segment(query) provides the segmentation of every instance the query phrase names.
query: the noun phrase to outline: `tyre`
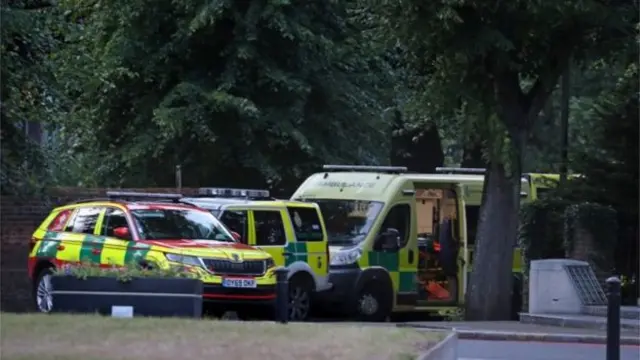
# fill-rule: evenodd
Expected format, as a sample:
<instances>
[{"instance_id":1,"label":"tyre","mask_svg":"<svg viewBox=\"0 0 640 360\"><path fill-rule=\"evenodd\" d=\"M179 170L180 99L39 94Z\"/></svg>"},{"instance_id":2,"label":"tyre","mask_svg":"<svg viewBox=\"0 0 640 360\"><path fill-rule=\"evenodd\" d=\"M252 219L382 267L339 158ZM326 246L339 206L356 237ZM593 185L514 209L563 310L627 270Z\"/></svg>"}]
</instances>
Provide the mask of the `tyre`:
<instances>
[{"instance_id":1,"label":"tyre","mask_svg":"<svg viewBox=\"0 0 640 360\"><path fill-rule=\"evenodd\" d=\"M53 307L51 279L53 274L52 268L45 268L39 272L34 283L33 288L33 300L37 311L43 313L50 313Z\"/></svg>"},{"instance_id":2,"label":"tyre","mask_svg":"<svg viewBox=\"0 0 640 360\"><path fill-rule=\"evenodd\" d=\"M358 293L356 299L356 321L377 322L385 322L391 313L393 305L393 292L380 284L370 283L366 284Z\"/></svg>"},{"instance_id":3,"label":"tyre","mask_svg":"<svg viewBox=\"0 0 640 360\"><path fill-rule=\"evenodd\" d=\"M289 282L289 321L304 321L308 320L311 310L313 283L303 275L294 275Z\"/></svg>"}]
</instances>

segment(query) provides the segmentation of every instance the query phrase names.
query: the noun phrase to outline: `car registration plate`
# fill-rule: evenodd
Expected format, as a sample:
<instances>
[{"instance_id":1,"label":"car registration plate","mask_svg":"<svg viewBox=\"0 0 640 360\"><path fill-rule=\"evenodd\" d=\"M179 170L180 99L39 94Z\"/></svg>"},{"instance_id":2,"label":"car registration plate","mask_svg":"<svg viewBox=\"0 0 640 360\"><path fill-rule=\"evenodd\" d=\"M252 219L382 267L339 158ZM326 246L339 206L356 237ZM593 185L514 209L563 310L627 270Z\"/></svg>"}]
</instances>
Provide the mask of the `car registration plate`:
<instances>
[{"instance_id":1,"label":"car registration plate","mask_svg":"<svg viewBox=\"0 0 640 360\"><path fill-rule=\"evenodd\" d=\"M224 278L222 283L223 287L232 288L255 288L257 287L255 279L249 278Z\"/></svg>"}]
</instances>

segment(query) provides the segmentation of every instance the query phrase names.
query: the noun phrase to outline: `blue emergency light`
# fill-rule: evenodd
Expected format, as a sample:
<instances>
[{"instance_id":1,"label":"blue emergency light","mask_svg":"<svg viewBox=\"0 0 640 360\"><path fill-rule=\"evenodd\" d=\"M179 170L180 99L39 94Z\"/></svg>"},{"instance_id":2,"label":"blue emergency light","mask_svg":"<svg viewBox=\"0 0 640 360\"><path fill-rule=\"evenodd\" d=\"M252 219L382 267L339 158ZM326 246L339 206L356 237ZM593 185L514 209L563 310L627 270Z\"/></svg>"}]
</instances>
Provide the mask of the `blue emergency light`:
<instances>
[{"instance_id":1,"label":"blue emergency light","mask_svg":"<svg viewBox=\"0 0 640 360\"><path fill-rule=\"evenodd\" d=\"M216 197L233 198L269 198L270 194L268 190L249 189L231 188L199 188L198 193L200 195Z\"/></svg>"}]
</instances>

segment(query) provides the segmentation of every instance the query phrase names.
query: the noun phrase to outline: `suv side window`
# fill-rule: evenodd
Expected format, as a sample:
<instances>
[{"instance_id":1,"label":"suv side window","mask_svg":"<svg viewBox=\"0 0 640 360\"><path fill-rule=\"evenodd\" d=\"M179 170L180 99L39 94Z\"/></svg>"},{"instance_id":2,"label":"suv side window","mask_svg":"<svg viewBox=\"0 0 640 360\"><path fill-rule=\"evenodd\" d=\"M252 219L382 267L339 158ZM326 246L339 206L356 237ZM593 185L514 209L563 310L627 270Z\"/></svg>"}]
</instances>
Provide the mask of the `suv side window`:
<instances>
[{"instance_id":1,"label":"suv side window","mask_svg":"<svg viewBox=\"0 0 640 360\"><path fill-rule=\"evenodd\" d=\"M322 241L324 237L318 214L316 209L312 208L288 207L288 212L291 219L296 237L297 240L305 242L310 241Z\"/></svg>"},{"instance_id":2,"label":"suv side window","mask_svg":"<svg viewBox=\"0 0 640 360\"><path fill-rule=\"evenodd\" d=\"M241 236L240 242L247 244L248 239L248 231L247 210L224 210L219 218L221 222L231 230L237 233Z\"/></svg>"},{"instance_id":3,"label":"suv side window","mask_svg":"<svg viewBox=\"0 0 640 360\"><path fill-rule=\"evenodd\" d=\"M51 231L63 231L65 225L67 221L71 216L74 210L68 209L59 212L50 224L49 223L48 230Z\"/></svg>"},{"instance_id":4,"label":"suv side window","mask_svg":"<svg viewBox=\"0 0 640 360\"><path fill-rule=\"evenodd\" d=\"M106 211L101 231L101 235L111 237L115 237L114 233L114 229L120 227L125 227L129 228L130 233L132 228L130 228L125 214L122 210L115 208L110 207Z\"/></svg>"},{"instance_id":5,"label":"suv side window","mask_svg":"<svg viewBox=\"0 0 640 360\"><path fill-rule=\"evenodd\" d=\"M78 209L73 219L69 222L65 228L65 231L77 233L93 234L96 223L102 208L96 207L90 207L86 208L82 208Z\"/></svg>"},{"instance_id":6,"label":"suv side window","mask_svg":"<svg viewBox=\"0 0 640 360\"><path fill-rule=\"evenodd\" d=\"M256 246L274 246L286 244L286 238L281 212L277 210L253 210L255 226L256 242Z\"/></svg>"},{"instance_id":7,"label":"suv side window","mask_svg":"<svg viewBox=\"0 0 640 360\"><path fill-rule=\"evenodd\" d=\"M401 247L404 247L408 243L410 231L411 209L409 204L398 204L393 207L388 213L379 232L383 232L387 229L392 228L398 230L400 234L401 243Z\"/></svg>"}]
</instances>

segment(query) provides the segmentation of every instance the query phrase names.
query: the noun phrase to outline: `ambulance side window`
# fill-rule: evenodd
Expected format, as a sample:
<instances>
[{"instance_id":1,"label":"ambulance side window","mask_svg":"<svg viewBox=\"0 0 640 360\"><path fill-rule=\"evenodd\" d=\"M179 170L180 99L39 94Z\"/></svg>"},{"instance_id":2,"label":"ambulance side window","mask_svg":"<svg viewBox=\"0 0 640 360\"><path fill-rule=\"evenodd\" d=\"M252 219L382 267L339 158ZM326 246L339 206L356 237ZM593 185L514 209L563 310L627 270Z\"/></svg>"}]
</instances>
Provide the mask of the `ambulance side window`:
<instances>
[{"instance_id":1,"label":"ambulance side window","mask_svg":"<svg viewBox=\"0 0 640 360\"><path fill-rule=\"evenodd\" d=\"M297 241L303 241L307 242L312 241L322 241L324 237L317 210L312 208L288 207L288 211L294 230Z\"/></svg>"},{"instance_id":2,"label":"ambulance side window","mask_svg":"<svg viewBox=\"0 0 640 360\"><path fill-rule=\"evenodd\" d=\"M96 223L102 208L96 207L91 207L87 208L80 208L76 213L73 219L66 225L65 231L69 231L74 233L93 234Z\"/></svg>"},{"instance_id":3,"label":"ambulance side window","mask_svg":"<svg viewBox=\"0 0 640 360\"><path fill-rule=\"evenodd\" d=\"M286 238L281 213L279 210L258 210L253 212L255 225L256 243L257 246L274 246L286 244Z\"/></svg>"},{"instance_id":4,"label":"ambulance side window","mask_svg":"<svg viewBox=\"0 0 640 360\"><path fill-rule=\"evenodd\" d=\"M241 210L224 210L219 217L220 221L231 230L239 234L241 238L239 241L246 244L248 240L248 230L247 211Z\"/></svg>"}]
</instances>

